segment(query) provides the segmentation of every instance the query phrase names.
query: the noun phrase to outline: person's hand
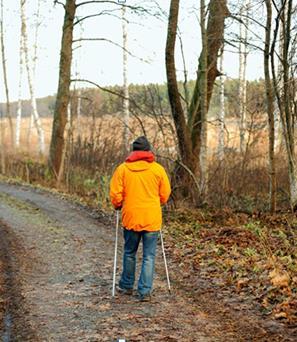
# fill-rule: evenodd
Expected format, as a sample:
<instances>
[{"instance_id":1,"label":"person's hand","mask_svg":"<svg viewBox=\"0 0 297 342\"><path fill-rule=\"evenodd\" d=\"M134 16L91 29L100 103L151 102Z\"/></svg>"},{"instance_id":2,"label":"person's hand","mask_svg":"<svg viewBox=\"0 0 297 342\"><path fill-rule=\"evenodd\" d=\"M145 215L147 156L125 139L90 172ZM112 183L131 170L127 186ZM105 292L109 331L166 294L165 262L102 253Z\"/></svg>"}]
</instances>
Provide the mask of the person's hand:
<instances>
[{"instance_id":1,"label":"person's hand","mask_svg":"<svg viewBox=\"0 0 297 342\"><path fill-rule=\"evenodd\" d=\"M116 211L120 211L122 208L122 206L115 208Z\"/></svg>"}]
</instances>

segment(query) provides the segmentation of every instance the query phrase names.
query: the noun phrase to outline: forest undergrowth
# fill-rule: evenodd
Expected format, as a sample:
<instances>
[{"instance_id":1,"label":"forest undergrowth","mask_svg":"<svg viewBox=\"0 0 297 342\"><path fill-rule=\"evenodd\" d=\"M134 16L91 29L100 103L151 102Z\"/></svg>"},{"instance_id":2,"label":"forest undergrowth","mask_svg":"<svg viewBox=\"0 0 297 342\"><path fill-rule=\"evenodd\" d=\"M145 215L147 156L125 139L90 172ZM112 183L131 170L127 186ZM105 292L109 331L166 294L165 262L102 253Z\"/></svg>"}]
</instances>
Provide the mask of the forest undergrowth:
<instances>
[{"instance_id":1,"label":"forest undergrowth","mask_svg":"<svg viewBox=\"0 0 297 342\"><path fill-rule=\"evenodd\" d=\"M292 327L297 327L297 266L296 257L297 253L296 238L297 219L295 214L288 213L270 215L266 214L254 215L235 213L227 209L222 209L212 212L206 211L181 209L166 215L166 241L171 256L178 264L181 270L179 276L181 280L190 281L193 274L209 281L209 286L215 286L220 291L226 290L240 296L242 300L252 304L258 312L265 316L270 316L278 320L282 320Z\"/></svg>"}]
</instances>

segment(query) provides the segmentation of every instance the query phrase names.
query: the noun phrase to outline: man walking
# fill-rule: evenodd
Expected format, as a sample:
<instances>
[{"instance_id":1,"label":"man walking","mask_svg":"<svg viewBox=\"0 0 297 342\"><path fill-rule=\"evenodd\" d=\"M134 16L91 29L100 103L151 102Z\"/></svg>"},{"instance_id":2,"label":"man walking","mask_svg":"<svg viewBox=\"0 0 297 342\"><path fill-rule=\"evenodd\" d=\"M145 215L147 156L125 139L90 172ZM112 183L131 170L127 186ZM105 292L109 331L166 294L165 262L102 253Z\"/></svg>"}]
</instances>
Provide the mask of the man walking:
<instances>
[{"instance_id":1,"label":"man walking","mask_svg":"<svg viewBox=\"0 0 297 342\"><path fill-rule=\"evenodd\" d=\"M140 301L149 301L153 285L154 270L157 241L162 222L162 216L161 205L166 203L171 192L170 185L167 175L163 167L155 161L155 157L151 150L150 144L145 136L141 136L134 141L132 145L132 151L124 163L118 166L112 177L110 185L110 196L112 204L116 210L122 210L122 223L124 230L124 244L123 269L118 289L121 293L132 294L135 279L136 259L136 254L141 239L143 246L143 253L142 266L137 289Z\"/></svg>"}]
</instances>

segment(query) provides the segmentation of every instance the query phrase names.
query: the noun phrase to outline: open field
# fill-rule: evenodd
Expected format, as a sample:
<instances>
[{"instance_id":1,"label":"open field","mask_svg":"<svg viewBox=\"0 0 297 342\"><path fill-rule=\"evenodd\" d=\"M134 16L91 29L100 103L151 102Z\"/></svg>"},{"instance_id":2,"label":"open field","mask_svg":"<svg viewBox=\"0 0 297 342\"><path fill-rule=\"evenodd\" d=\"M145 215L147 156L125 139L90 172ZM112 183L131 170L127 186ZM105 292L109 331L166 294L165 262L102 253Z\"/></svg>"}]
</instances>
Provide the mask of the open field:
<instances>
[{"instance_id":1,"label":"open field","mask_svg":"<svg viewBox=\"0 0 297 342\"><path fill-rule=\"evenodd\" d=\"M123 138L124 122L119 113L114 115L106 115L99 118L85 117L74 120L71 132L74 142L79 135L82 141L87 140L91 143L96 144L103 144L112 141L120 145ZM131 141L140 135L146 134L149 138L155 150L162 154L175 154L176 148L175 130L172 119L168 116L157 118L145 117L132 117L130 121L129 129ZM247 144L250 144L257 153L264 156L267 153L268 137L264 122L259 120L253 127L248 127L246 135ZM19 152L31 155L38 155L38 139L35 127L30 127L30 118L24 118L22 121ZM234 118L225 120L225 147L227 151L238 151L239 147L239 133L238 124ZM217 149L218 131L218 121L211 121L208 126L208 144L210 149L209 156L215 155ZM41 118L42 126L44 130L45 136L46 151L48 151L51 137L52 123L52 118ZM7 150L12 151L11 144L10 132L7 120L4 120L5 134L5 142ZM13 122L15 128L15 120Z\"/></svg>"}]
</instances>

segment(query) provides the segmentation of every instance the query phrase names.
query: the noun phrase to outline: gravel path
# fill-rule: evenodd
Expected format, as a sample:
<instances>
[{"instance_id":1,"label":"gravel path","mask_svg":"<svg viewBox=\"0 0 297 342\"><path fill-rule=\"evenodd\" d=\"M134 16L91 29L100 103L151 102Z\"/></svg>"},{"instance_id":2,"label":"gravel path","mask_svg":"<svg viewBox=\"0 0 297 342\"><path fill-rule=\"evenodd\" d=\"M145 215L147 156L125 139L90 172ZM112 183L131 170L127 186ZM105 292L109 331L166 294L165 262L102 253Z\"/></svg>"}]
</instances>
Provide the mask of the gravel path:
<instances>
[{"instance_id":1,"label":"gravel path","mask_svg":"<svg viewBox=\"0 0 297 342\"><path fill-rule=\"evenodd\" d=\"M2 293L0 290L0 305L2 299L2 325L0 331L3 341L116 341L119 337L131 341L249 341L257 340L268 341L294 341L279 334L269 336L269 331L248 325L252 318L241 321L242 316L235 316L229 311L224 322L224 303L217 302L215 297L209 298L205 293L195 298L186 290L176 285L174 295L167 295L165 274L159 247L154 295L152 303L140 303L132 296L118 296L111 298L114 238L114 226L92 217L88 211L57 196L40 190L0 183L0 265L2 269ZM215 314L208 310L208 306L218 306Z\"/></svg>"}]
</instances>

